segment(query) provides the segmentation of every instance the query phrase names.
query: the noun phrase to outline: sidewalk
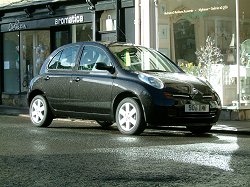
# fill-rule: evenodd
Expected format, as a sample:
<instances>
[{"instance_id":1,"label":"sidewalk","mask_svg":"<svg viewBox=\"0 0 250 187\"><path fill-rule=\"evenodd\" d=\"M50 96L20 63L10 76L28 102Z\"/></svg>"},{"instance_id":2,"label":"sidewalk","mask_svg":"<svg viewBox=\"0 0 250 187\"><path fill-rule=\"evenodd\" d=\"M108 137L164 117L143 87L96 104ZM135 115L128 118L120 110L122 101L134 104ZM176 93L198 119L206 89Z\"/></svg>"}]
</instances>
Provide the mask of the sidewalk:
<instances>
[{"instance_id":1,"label":"sidewalk","mask_svg":"<svg viewBox=\"0 0 250 187\"><path fill-rule=\"evenodd\" d=\"M225 121L219 120L216 125L212 127L211 132L229 133L238 134L245 134L250 135L250 121ZM29 109L24 107L13 107L0 105L0 115L4 115L23 116L29 116ZM178 128L172 127L174 128L170 127L171 129L175 128L176 129L184 130L186 128L180 127L176 127Z\"/></svg>"},{"instance_id":2,"label":"sidewalk","mask_svg":"<svg viewBox=\"0 0 250 187\"><path fill-rule=\"evenodd\" d=\"M29 109L26 107L16 107L8 106L0 105L0 115L14 115L12 116L27 115L28 117Z\"/></svg>"}]
</instances>

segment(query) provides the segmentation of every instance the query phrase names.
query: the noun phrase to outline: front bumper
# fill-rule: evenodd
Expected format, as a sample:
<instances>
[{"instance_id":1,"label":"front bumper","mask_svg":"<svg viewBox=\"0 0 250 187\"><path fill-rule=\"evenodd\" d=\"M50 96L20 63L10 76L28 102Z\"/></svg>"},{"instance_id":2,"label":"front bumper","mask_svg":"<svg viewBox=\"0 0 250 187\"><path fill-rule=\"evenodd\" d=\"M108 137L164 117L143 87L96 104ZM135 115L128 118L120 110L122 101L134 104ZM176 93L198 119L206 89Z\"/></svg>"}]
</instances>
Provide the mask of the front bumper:
<instances>
[{"instance_id":1,"label":"front bumper","mask_svg":"<svg viewBox=\"0 0 250 187\"><path fill-rule=\"evenodd\" d=\"M146 121L151 125L157 126L158 125L164 126L164 125L168 126L173 125L182 125L180 126L186 125L184 126L195 124L212 124L217 122L219 118L221 111L221 107L213 108L209 107L209 112L185 112L185 105L181 105L183 106L154 106L153 109L149 115L147 116Z\"/></svg>"}]
</instances>

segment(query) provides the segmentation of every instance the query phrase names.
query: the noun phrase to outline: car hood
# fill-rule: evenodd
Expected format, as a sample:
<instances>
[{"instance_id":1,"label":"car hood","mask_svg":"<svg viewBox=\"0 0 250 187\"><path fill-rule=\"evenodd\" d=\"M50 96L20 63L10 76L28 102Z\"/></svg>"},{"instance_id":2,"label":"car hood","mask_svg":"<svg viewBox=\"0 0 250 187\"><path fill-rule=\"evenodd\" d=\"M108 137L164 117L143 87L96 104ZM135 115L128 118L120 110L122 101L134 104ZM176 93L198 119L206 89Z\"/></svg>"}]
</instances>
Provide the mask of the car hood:
<instances>
[{"instance_id":1,"label":"car hood","mask_svg":"<svg viewBox=\"0 0 250 187\"><path fill-rule=\"evenodd\" d=\"M191 75L184 73L176 73L156 72L152 72L148 73L147 71L147 74L149 74L152 76L159 78L164 84L165 90L171 93L193 94L198 92L202 94L211 94L211 93L213 90L210 85L203 80L192 75Z\"/></svg>"}]
</instances>

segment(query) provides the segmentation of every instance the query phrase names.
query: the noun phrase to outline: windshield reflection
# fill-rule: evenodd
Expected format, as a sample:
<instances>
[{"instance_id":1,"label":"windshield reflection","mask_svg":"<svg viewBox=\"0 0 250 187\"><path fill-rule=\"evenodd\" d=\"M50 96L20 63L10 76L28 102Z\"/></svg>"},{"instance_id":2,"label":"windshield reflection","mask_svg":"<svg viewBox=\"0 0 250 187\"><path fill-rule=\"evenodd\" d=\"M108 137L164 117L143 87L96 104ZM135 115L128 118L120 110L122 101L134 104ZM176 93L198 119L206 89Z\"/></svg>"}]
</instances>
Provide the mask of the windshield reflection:
<instances>
[{"instance_id":1,"label":"windshield reflection","mask_svg":"<svg viewBox=\"0 0 250 187\"><path fill-rule=\"evenodd\" d=\"M177 73L182 72L174 63L160 53L153 49L150 49L143 47L124 45L114 45L109 47L112 53L113 53L120 63L120 64L124 69L132 71L141 71L166 72Z\"/></svg>"}]
</instances>

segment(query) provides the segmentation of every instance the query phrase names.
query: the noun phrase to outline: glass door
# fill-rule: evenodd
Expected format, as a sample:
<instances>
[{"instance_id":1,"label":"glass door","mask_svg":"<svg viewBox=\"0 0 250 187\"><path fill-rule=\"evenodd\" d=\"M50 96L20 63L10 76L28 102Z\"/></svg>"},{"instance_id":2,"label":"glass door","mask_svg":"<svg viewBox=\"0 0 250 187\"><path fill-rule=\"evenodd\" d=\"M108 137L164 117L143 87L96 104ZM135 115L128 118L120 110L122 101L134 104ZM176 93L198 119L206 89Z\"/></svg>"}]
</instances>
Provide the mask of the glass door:
<instances>
[{"instance_id":1,"label":"glass door","mask_svg":"<svg viewBox=\"0 0 250 187\"><path fill-rule=\"evenodd\" d=\"M194 23L193 25L190 21L183 19L182 19L175 23L173 24L174 32L175 52L175 58L177 61L178 62L182 60L183 61L191 62L195 62L196 58L195 54L196 48L195 34Z\"/></svg>"},{"instance_id":2,"label":"glass door","mask_svg":"<svg viewBox=\"0 0 250 187\"><path fill-rule=\"evenodd\" d=\"M50 31L42 30L44 31L24 31L20 33L20 64L21 72L20 70L21 76L21 92L23 92L27 91L30 80L39 73L41 67L45 59L46 59L50 52Z\"/></svg>"}]
</instances>

